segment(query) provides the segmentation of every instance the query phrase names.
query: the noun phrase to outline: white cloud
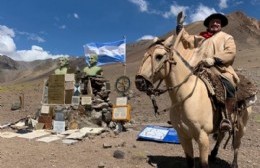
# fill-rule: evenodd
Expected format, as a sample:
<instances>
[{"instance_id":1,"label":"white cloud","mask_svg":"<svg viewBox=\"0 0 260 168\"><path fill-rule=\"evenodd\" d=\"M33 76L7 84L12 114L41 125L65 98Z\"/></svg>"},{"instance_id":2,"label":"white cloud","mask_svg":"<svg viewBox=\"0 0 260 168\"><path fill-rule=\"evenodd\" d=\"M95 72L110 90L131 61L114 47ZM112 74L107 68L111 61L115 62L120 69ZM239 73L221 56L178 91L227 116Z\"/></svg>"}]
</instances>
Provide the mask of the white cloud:
<instances>
[{"instance_id":1,"label":"white cloud","mask_svg":"<svg viewBox=\"0 0 260 168\"><path fill-rule=\"evenodd\" d=\"M58 29L66 29L66 25L62 25L58 27L60 28Z\"/></svg>"},{"instance_id":2,"label":"white cloud","mask_svg":"<svg viewBox=\"0 0 260 168\"><path fill-rule=\"evenodd\" d=\"M74 18L79 19L79 15L76 13L73 14Z\"/></svg>"},{"instance_id":3,"label":"white cloud","mask_svg":"<svg viewBox=\"0 0 260 168\"><path fill-rule=\"evenodd\" d=\"M252 0L249 2L253 5L260 5L260 0Z\"/></svg>"},{"instance_id":4,"label":"white cloud","mask_svg":"<svg viewBox=\"0 0 260 168\"><path fill-rule=\"evenodd\" d=\"M234 1L236 2L232 2L235 3L237 5L243 4L245 2L241 1Z\"/></svg>"},{"instance_id":5,"label":"white cloud","mask_svg":"<svg viewBox=\"0 0 260 168\"><path fill-rule=\"evenodd\" d=\"M220 9L224 9L228 7L227 2L229 0L220 0L219 5Z\"/></svg>"},{"instance_id":6,"label":"white cloud","mask_svg":"<svg viewBox=\"0 0 260 168\"><path fill-rule=\"evenodd\" d=\"M216 10L214 8L210 8L201 4L200 4L196 10L195 11L195 12L190 15L191 22L199 21L203 20L207 17L213 13L216 13Z\"/></svg>"},{"instance_id":7,"label":"white cloud","mask_svg":"<svg viewBox=\"0 0 260 168\"><path fill-rule=\"evenodd\" d=\"M15 37L15 34L13 30L5 26L1 25L0 26L0 54L2 54L6 55L11 53L15 51L16 50L16 46L13 40L13 37Z\"/></svg>"},{"instance_id":8,"label":"white cloud","mask_svg":"<svg viewBox=\"0 0 260 168\"><path fill-rule=\"evenodd\" d=\"M185 14L187 9L188 11L189 7L188 6L184 6L178 5L175 1L174 4L170 6L170 11L164 13L163 16L163 17L168 18L173 17L175 18L178 14L179 12L183 11Z\"/></svg>"},{"instance_id":9,"label":"white cloud","mask_svg":"<svg viewBox=\"0 0 260 168\"><path fill-rule=\"evenodd\" d=\"M23 32L18 31L17 34L23 35L27 36L27 39L34 41L38 41L36 42L41 43L45 42L45 39L36 34L33 33Z\"/></svg>"},{"instance_id":10,"label":"white cloud","mask_svg":"<svg viewBox=\"0 0 260 168\"><path fill-rule=\"evenodd\" d=\"M42 60L50 58L54 59L64 56L69 56L67 55L53 55L48 52L43 50L44 49L38 46L33 45L31 49L32 50L21 50L17 51L16 60L30 61L37 60Z\"/></svg>"},{"instance_id":11,"label":"white cloud","mask_svg":"<svg viewBox=\"0 0 260 168\"><path fill-rule=\"evenodd\" d=\"M147 12L148 10L148 2L147 2L144 0L128 0L132 3L133 3L138 6L141 12Z\"/></svg>"},{"instance_id":12,"label":"white cloud","mask_svg":"<svg viewBox=\"0 0 260 168\"><path fill-rule=\"evenodd\" d=\"M145 35L143 36L136 41L147 40L151 40L155 38L155 36L149 35Z\"/></svg>"},{"instance_id":13,"label":"white cloud","mask_svg":"<svg viewBox=\"0 0 260 168\"><path fill-rule=\"evenodd\" d=\"M26 61L41 60L50 58L54 59L59 57L66 56L66 57L69 55L53 55L48 52L49 51L44 51L42 47L34 45L31 48L31 50L16 50L16 45L13 39L15 36L15 31L14 33L13 29L9 28L6 26L0 25L0 54L2 55L6 55L15 60Z\"/></svg>"}]
</instances>

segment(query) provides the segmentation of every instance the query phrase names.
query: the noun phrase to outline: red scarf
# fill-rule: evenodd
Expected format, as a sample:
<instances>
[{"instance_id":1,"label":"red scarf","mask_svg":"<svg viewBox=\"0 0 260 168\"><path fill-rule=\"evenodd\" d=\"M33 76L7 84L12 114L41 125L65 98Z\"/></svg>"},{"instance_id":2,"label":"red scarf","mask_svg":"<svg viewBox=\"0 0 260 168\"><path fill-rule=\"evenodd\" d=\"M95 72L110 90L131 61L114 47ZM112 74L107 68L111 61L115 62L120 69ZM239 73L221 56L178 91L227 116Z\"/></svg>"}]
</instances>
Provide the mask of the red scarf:
<instances>
[{"instance_id":1,"label":"red scarf","mask_svg":"<svg viewBox=\"0 0 260 168\"><path fill-rule=\"evenodd\" d=\"M205 32L201 32L200 35L207 39L213 36L214 34L210 32L206 31Z\"/></svg>"}]
</instances>

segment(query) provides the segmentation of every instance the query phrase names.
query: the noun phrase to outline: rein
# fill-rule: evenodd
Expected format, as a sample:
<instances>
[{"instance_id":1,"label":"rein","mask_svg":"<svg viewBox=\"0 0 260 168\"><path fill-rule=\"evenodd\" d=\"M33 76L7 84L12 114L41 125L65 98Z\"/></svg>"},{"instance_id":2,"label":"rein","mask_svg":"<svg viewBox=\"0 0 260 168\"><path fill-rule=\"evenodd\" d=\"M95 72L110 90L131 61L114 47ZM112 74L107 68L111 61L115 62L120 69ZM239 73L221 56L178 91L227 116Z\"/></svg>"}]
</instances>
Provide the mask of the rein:
<instances>
[{"instance_id":1,"label":"rein","mask_svg":"<svg viewBox=\"0 0 260 168\"><path fill-rule=\"evenodd\" d=\"M158 106L155 97L163 94L168 91L171 91L175 89L179 89L182 85L188 81L190 77L194 74L194 70L192 69L191 71L185 78L182 82L173 87L169 87L163 90L159 88L163 80L164 79L161 79L155 89L149 89L148 92L148 96L151 98L154 109L154 113L156 117L158 114L159 116L160 112L165 112L173 108L181 103L182 103L192 96L193 93L196 87L198 79L198 76L196 76L196 80L193 88L191 92L180 102L178 102L170 107L160 111L159 113L158 108ZM172 56L173 54L173 52L171 52L171 49L167 47L162 44L168 53L172 53L166 57L162 62L156 69L156 71L154 68L153 59L151 59L152 69L152 78L167 62L170 64L170 68L168 73L165 73L167 77L170 74L171 70L172 64L176 65L176 62L169 56ZM152 57L152 54L151 54L155 49L151 50L148 55L144 58L143 63L147 58ZM187 62L180 57L183 62L184 62L187 67ZM166 72L166 67L165 70Z\"/></svg>"}]
</instances>

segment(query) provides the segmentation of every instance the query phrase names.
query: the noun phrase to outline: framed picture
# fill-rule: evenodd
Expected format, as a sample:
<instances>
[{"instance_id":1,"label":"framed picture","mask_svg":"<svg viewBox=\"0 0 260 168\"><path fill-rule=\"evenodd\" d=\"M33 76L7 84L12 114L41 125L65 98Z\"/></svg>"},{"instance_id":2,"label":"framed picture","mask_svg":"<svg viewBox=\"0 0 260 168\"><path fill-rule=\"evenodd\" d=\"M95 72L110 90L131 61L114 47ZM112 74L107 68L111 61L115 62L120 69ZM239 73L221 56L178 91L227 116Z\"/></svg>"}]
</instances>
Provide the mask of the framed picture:
<instances>
[{"instance_id":1,"label":"framed picture","mask_svg":"<svg viewBox=\"0 0 260 168\"><path fill-rule=\"evenodd\" d=\"M128 104L126 105L114 106L112 112L112 120L115 121L130 121L130 105Z\"/></svg>"}]
</instances>

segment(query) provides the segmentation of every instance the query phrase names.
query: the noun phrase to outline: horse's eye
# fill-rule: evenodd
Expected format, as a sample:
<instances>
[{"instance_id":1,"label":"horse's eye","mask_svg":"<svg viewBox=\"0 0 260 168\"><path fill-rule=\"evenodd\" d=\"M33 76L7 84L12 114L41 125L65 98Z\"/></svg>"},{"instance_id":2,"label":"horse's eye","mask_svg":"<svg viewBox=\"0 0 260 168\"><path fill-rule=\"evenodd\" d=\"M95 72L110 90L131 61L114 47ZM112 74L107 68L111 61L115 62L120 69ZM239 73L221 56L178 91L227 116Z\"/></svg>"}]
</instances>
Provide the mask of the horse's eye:
<instances>
[{"instance_id":1,"label":"horse's eye","mask_svg":"<svg viewBox=\"0 0 260 168\"><path fill-rule=\"evenodd\" d=\"M163 55L156 55L155 59L157 60L155 61L160 61L163 57Z\"/></svg>"}]
</instances>

